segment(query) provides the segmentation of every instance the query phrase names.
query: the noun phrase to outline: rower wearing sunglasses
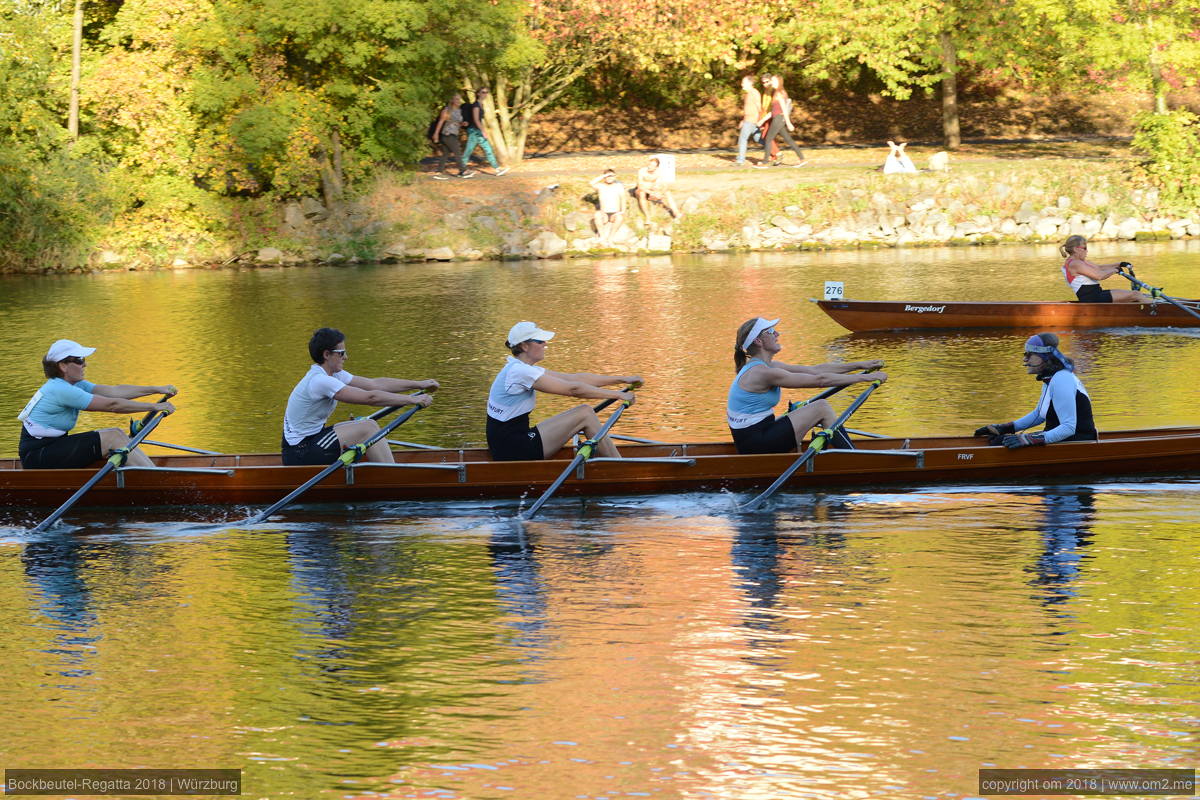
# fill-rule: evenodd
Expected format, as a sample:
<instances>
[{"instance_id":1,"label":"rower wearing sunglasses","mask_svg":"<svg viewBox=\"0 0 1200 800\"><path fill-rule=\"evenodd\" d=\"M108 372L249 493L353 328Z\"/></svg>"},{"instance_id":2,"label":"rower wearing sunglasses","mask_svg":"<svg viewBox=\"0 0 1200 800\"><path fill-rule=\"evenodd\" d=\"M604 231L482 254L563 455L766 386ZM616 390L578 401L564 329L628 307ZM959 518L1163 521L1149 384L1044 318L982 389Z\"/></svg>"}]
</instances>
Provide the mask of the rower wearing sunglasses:
<instances>
[{"instance_id":1,"label":"rower wearing sunglasses","mask_svg":"<svg viewBox=\"0 0 1200 800\"><path fill-rule=\"evenodd\" d=\"M887 381L886 373L876 371L851 373L857 370L877 370L883 363L877 360L823 364L814 366L792 365L776 360L775 356L781 351L780 334L775 327L779 321L758 317L745 321L738 329L734 352L735 376L728 393L727 419L736 448L740 454L757 454L791 452L799 448L806 432L816 426L827 427L838 418L828 400L817 400L775 418L773 409L780 402L783 388L807 388L844 386L860 382ZM828 446L835 448L853 447L844 433L838 429Z\"/></svg>"},{"instance_id":2,"label":"rower wearing sunglasses","mask_svg":"<svg viewBox=\"0 0 1200 800\"><path fill-rule=\"evenodd\" d=\"M512 327L505 343L511 354L492 383L487 402L486 436L492 459L498 461L535 460L550 459L574 435L581 432L592 439L603 427L591 406L583 404L543 420L532 427L529 419L536 402L536 392L591 399L613 399L634 403L634 393L603 388L615 384L641 385L641 376L621 376L586 373L565 373L549 370L537 364L545 358L547 342L555 336L554 332L541 329L531 321L521 321ZM597 444L595 452L604 457L619 457L618 450L606 437Z\"/></svg>"},{"instance_id":3,"label":"rower wearing sunglasses","mask_svg":"<svg viewBox=\"0 0 1200 800\"><path fill-rule=\"evenodd\" d=\"M313 364L291 392L286 407L281 445L282 463L288 466L333 464L347 447L364 442L381 428L373 419L352 420L332 425L327 424L339 401L366 406L387 407L411 404L427 407L433 402L429 394L399 394L416 389L433 392L439 385L436 380L411 380L385 377L369 378L354 375L343 368L348 357L345 337L340 330L322 327L312 334L308 347ZM380 440L366 450L362 460L389 463L395 462L388 442Z\"/></svg>"},{"instance_id":4,"label":"rower wearing sunglasses","mask_svg":"<svg viewBox=\"0 0 1200 800\"><path fill-rule=\"evenodd\" d=\"M52 344L41 363L47 380L17 417L23 423L18 453L24 469L34 469L87 467L109 456L112 451L128 444L130 437L119 428L106 428L74 434L69 433L76 426L80 411L95 411L126 414L159 411L169 415L176 409L170 402L140 402L136 398L154 394L173 396L177 393L174 386L96 384L85 379L86 361L96 350L68 339L59 339ZM153 466L152 461L136 448L128 454L126 463L131 466Z\"/></svg>"}]
</instances>

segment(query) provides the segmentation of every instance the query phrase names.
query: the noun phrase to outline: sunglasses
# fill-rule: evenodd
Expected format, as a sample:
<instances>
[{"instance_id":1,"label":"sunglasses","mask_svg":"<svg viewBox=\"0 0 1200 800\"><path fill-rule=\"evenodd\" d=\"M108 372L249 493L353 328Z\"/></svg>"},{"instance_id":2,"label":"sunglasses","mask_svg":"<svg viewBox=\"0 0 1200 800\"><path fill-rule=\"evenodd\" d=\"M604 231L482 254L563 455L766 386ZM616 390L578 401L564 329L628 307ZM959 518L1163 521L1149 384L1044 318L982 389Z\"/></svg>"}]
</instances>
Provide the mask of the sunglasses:
<instances>
[{"instance_id":1,"label":"sunglasses","mask_svg":"<svg viewBox=\"0 0 1200 800\"><path fill-rule=\"evenodd\" d=\"M337 349L335 350L330 350L331 353L345 357L347 354L347 350L343 349Z\"/></svg>"},{"instance_id":2,"label":"sunglasses","mask_svg":"<svg viewBox=\"0 0 1200 800\"><path fill-rule=\"evenodd\" d=\"M69 363L81 365L86 365L86 358L70 356L61 360L60 363Z\"/></svg>"},{"instance_id":3,"label":"sunglasses","mask_svg":"<svg viewBox=\"0 0 1200 800\"><path fill-rule=\"evenodd\" d=\"M530 341L531 343L542 344L546 344L546 340L531 339L527 341Z\"/></svg>"}]
</instances>

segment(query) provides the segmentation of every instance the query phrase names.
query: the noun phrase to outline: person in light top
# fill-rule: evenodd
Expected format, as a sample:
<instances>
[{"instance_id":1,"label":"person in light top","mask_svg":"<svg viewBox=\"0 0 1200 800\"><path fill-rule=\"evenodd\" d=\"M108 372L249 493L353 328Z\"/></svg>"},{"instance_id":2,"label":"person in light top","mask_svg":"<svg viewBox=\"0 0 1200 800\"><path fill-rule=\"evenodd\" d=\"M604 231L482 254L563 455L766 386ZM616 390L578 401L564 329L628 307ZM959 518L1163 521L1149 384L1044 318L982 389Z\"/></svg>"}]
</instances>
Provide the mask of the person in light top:
<instances>
[{"instance_id":1,"label":"person in light top","mask_svg":"<svg viewBox=\"0 0 1200 800\"><path fill-rule=\"evenodd\" d=\"M1126 302L1147 304L1154 302L1152 298L1139 292L1127 289L1104 290L1100 286L1100 281L1116 275L1119 268L1132 266L1127 262L1122 262L1107 264L1095 264L1087 260L1088 246L1086 238L1080 235L1071 235L1060 248L1060 254L1066 259L1062 267L1065 280L1080 302L1095 302L1099 303Z\"/></svg>"},{"instance_id":2,"label":"person in light top","mask_svg":"<svg viewBox=\"0 0 1200 800\"><path fill-rule=\"evenodd\" d=\"M602 424L590 405L580 405L543 420L535 426L530 426L530 415L536 404L536 392L591 399L614 399L633 403L634 393L603 388L615 384L639 385L642 381L640 376L555 372L538 365L545 357L547 343L555 336L554 332L541 329L533 322L523 320L512 327L505 343L511 354L493 382L488 396L486 428L488 445L494 461L539 460L550 458L562 448L572 436L581 432L590 438L598 433ZM620 457L617 449L607 437L597 445L597 452L603 457Z\"/></svg>"},{"instance_id":3,"label":"person in light top","mask_svg":"<svg viewBox=\"0 0 1200 800\"><path fill-rule=\"evenodd\" d=\"M131 438L118 428L108 428L72 434L80 411L97 411L125 414L159 411L169 415L176 409L170 402L140 402L135 399L153 394L175 396L175 386L109 385L95 384L85 379L86 361L96 350L68 339L59 339L52 344L41 363L47 380L17 417L22 422L19 455L24 469L87 467L110 455L113 450L127 445ZM125 461L129 466L153 466L152 460L138 450L132 450Z\"/></svg>"},{"instance_id":4,"label":"person in light top","mask_svg":"<svg viewBox=\"0 0 1200 800\"><path fill-rule=\"evenodd\" d=\"M1090 397L1082 383L1075 374L1072 360L1059 351L1059 337L1052 333L1041 333L1030 337L1025 344L1023 359L1028 373L1044 384L1038 403L1030 413L1015 421L983 426L975 431L974 436L987 436L991 444L1001 444L1010 449L1068 441L1094 441L1099 438L1093 419ZM1046 426L1042 432L1026 433L1020 432L1044 422Z\"/></svg>"},{"instance_id":5,"label":"person in light top","mask_svg":"<svg viewBox=\"0 0 1200 800\"><path fill-rule=\"evenodd\" d=\"M338 329L322 328L314 332L308 345L309 353L314 363L291 392L286 407L281 445L282 463L287 466L332 464L347 447L364 442L381 427L372 419L352 420L329 426L328 421L339 401L366 406L386 407L413 404L426 407L433 401L429 394L399 394L414 389L433 391L439 387L437 380L411 380L386 377L368 378L353 375L344 369L348 355L345 337ZM381 440L370 447L364 455L366 461L393 463L394 458L387 442Z\"/></svg>"},{"instance_id":6,"label":"person in light top","mask_svg":"<svg viewBox=\"0 0 1200 800\"><path fill-rule=\"evenodd\" d=\"M781 350L780 334L775 327L779 321L757 317L746 321L738 328L734 351L735 377L728 390L727 419L738 454L782 453L799 449L806 432L815 426L828 427L838 418L829 402L820 400L799 407L777 418L772 413L781 398L781 388L833 387L862 382L887 381L887 374L879 371L851 374L855 370L877 370L883 363L877 360L825 364L814 366L792 365L774 359ZM843 432L837 431L829 446L844 448L852 446Z\"/></svg>"}]
</instances>

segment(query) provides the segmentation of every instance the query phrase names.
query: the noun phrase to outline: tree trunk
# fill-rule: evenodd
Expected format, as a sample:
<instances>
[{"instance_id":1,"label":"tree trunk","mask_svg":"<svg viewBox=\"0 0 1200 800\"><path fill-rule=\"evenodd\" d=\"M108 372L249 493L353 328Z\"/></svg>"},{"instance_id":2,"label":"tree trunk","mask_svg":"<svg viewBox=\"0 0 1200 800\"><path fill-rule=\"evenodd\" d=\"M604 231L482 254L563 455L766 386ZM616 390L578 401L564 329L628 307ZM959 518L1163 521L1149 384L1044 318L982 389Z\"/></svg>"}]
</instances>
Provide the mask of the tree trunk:
<instances>
[{"instance_id":1,"label":"tree trunk","mask_svg":"<svg viewBox=\"0 0 1200 800\"><path fill-rule=\"evenodd\" d=\"M72 140L77 140L79 133L79 96L81 69L81 62L83 15L83 0L75 0L73 23L72 63L69 102L68 131Z\"/></svg>"},{"instance_id":2,"label":"tree trunk","mask_svg":"<svg viewBox=\"0 0 1200 800\"><path fill-rule=\"evenodd\" d=\"M1163 77L1161 65L1157 57L1152 54L1149 64L1152 91L1154 96L1154 111L1158 114L1167 114L1169 110L1167 96L1170 86Z\"/></svg>"},{"instance_id":3,"label":"tree trunk","mask_svg":"<svg viewBox=\"0 0 1200 800\"><path fill-rule=\"evenodd\" d=\"M331 135L329 148L321 147L319 154L319 174L323 199L327 210L332 212L339 206L344 194L344 175L342 167L342 152L339 132L335 129Z\"/></svg>"},{"instance_id":4,"label":"tree trunk","mask_svg":"<svg viewBox=\"0 0 1200 800\"><path fill-rule=\"evenodd\" d=\"M956 49L950 32L942 32L940 36L942 72L942 114L944 141L947 149L955 151L961 144L957 96L957 85L956 78L958 67Z\"/></svg>"}]
</instances>

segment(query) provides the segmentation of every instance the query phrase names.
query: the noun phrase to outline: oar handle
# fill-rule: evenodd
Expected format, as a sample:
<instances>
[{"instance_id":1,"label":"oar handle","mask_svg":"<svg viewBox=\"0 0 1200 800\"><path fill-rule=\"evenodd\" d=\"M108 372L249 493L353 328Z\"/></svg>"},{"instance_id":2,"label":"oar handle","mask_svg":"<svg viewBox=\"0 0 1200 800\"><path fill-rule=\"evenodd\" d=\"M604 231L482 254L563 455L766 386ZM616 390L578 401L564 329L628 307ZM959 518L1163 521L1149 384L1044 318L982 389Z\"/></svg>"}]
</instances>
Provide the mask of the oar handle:
<instances>
[{"instance_id":1,"label":"oar handle","mask_svg":"<svg viewBox=\"0 0 1200 800\"><path fill-rule=\"evenodd\" d=\"M1200 313L1180 303L1177 298L1166 295L1161 288L1150 286L1133 275L1132 265L1130 265L1127 272L1120 267L1118 267L1117 273L1129 280L1134 287L1148 290L1152 298L1164 300L1194 317L1200 319Z\"/></svg>"},{"instance_id":2,"label":"oar handle","mask_svg":"<svg viewBox=\"0 0 1200 800\"><path fill-rule=\"evenodd\" d=\"M852 384L846 384L839 386L831 387L812 397L802 401L791 401L788 405L788 412L790 412L815 402L826 399L838 393ZM862 374L883 369L882 362L879 367L874 369L864 368L859 371Z\"/></svg>"},{"instance_id":3,"label":"oar handle","mask_svg":"<svg viewBox=\"0 0 1200 800\"><path fill-rule=\"evenodd\" d=\"M131 421L130 426L130 436L137 434L149 421L154 414L159 412L151 408L139 421ZM173 395L165 394L156 402L160 403L165 402L170 399Z\"/></svg>"},{"instance_id":4,"label":"oar handle","mask_svg":"<svg viewBox=\"0 0 1200 800\"><path fill-rule=\"evenodd\" d=\"M378 410L365 417L368 419L376 420L377 421L397 411L402 406L390 406ZM419 395L427 392L427 390L422 389L409 393L414 396Z\"/></svg>"},{"instance_id":5,"label":"oar handle","mask_svg":"<svg viewBox=\"0 0 1200 800\"><path fill-rule=\"evenodd\" d=\"M413 403L409 409L375 433L363 442L349 447L339 456L339 460L347 465L358 461L370 447L387 437L391 431L408 420L411 416L425 406ZM388 413L392 413L401 407L394 406L383 410ZM421 391L417 392L412 396L417 396L425 392Z\"/></svg>"},{"instance_id":6,"label":"oar handle","mask_svg":"<svg viewBox=\"0 0 1200 800\"><path fill-rule=\"evenodd\" d=\"M616 398L609 398L598 404L593 407L593 411L597 413L603 410L619 400ZM621 391L628 392L636 391L643 385L641 382L637 382L628 386Z\"/></svg>"}]
</instances>

